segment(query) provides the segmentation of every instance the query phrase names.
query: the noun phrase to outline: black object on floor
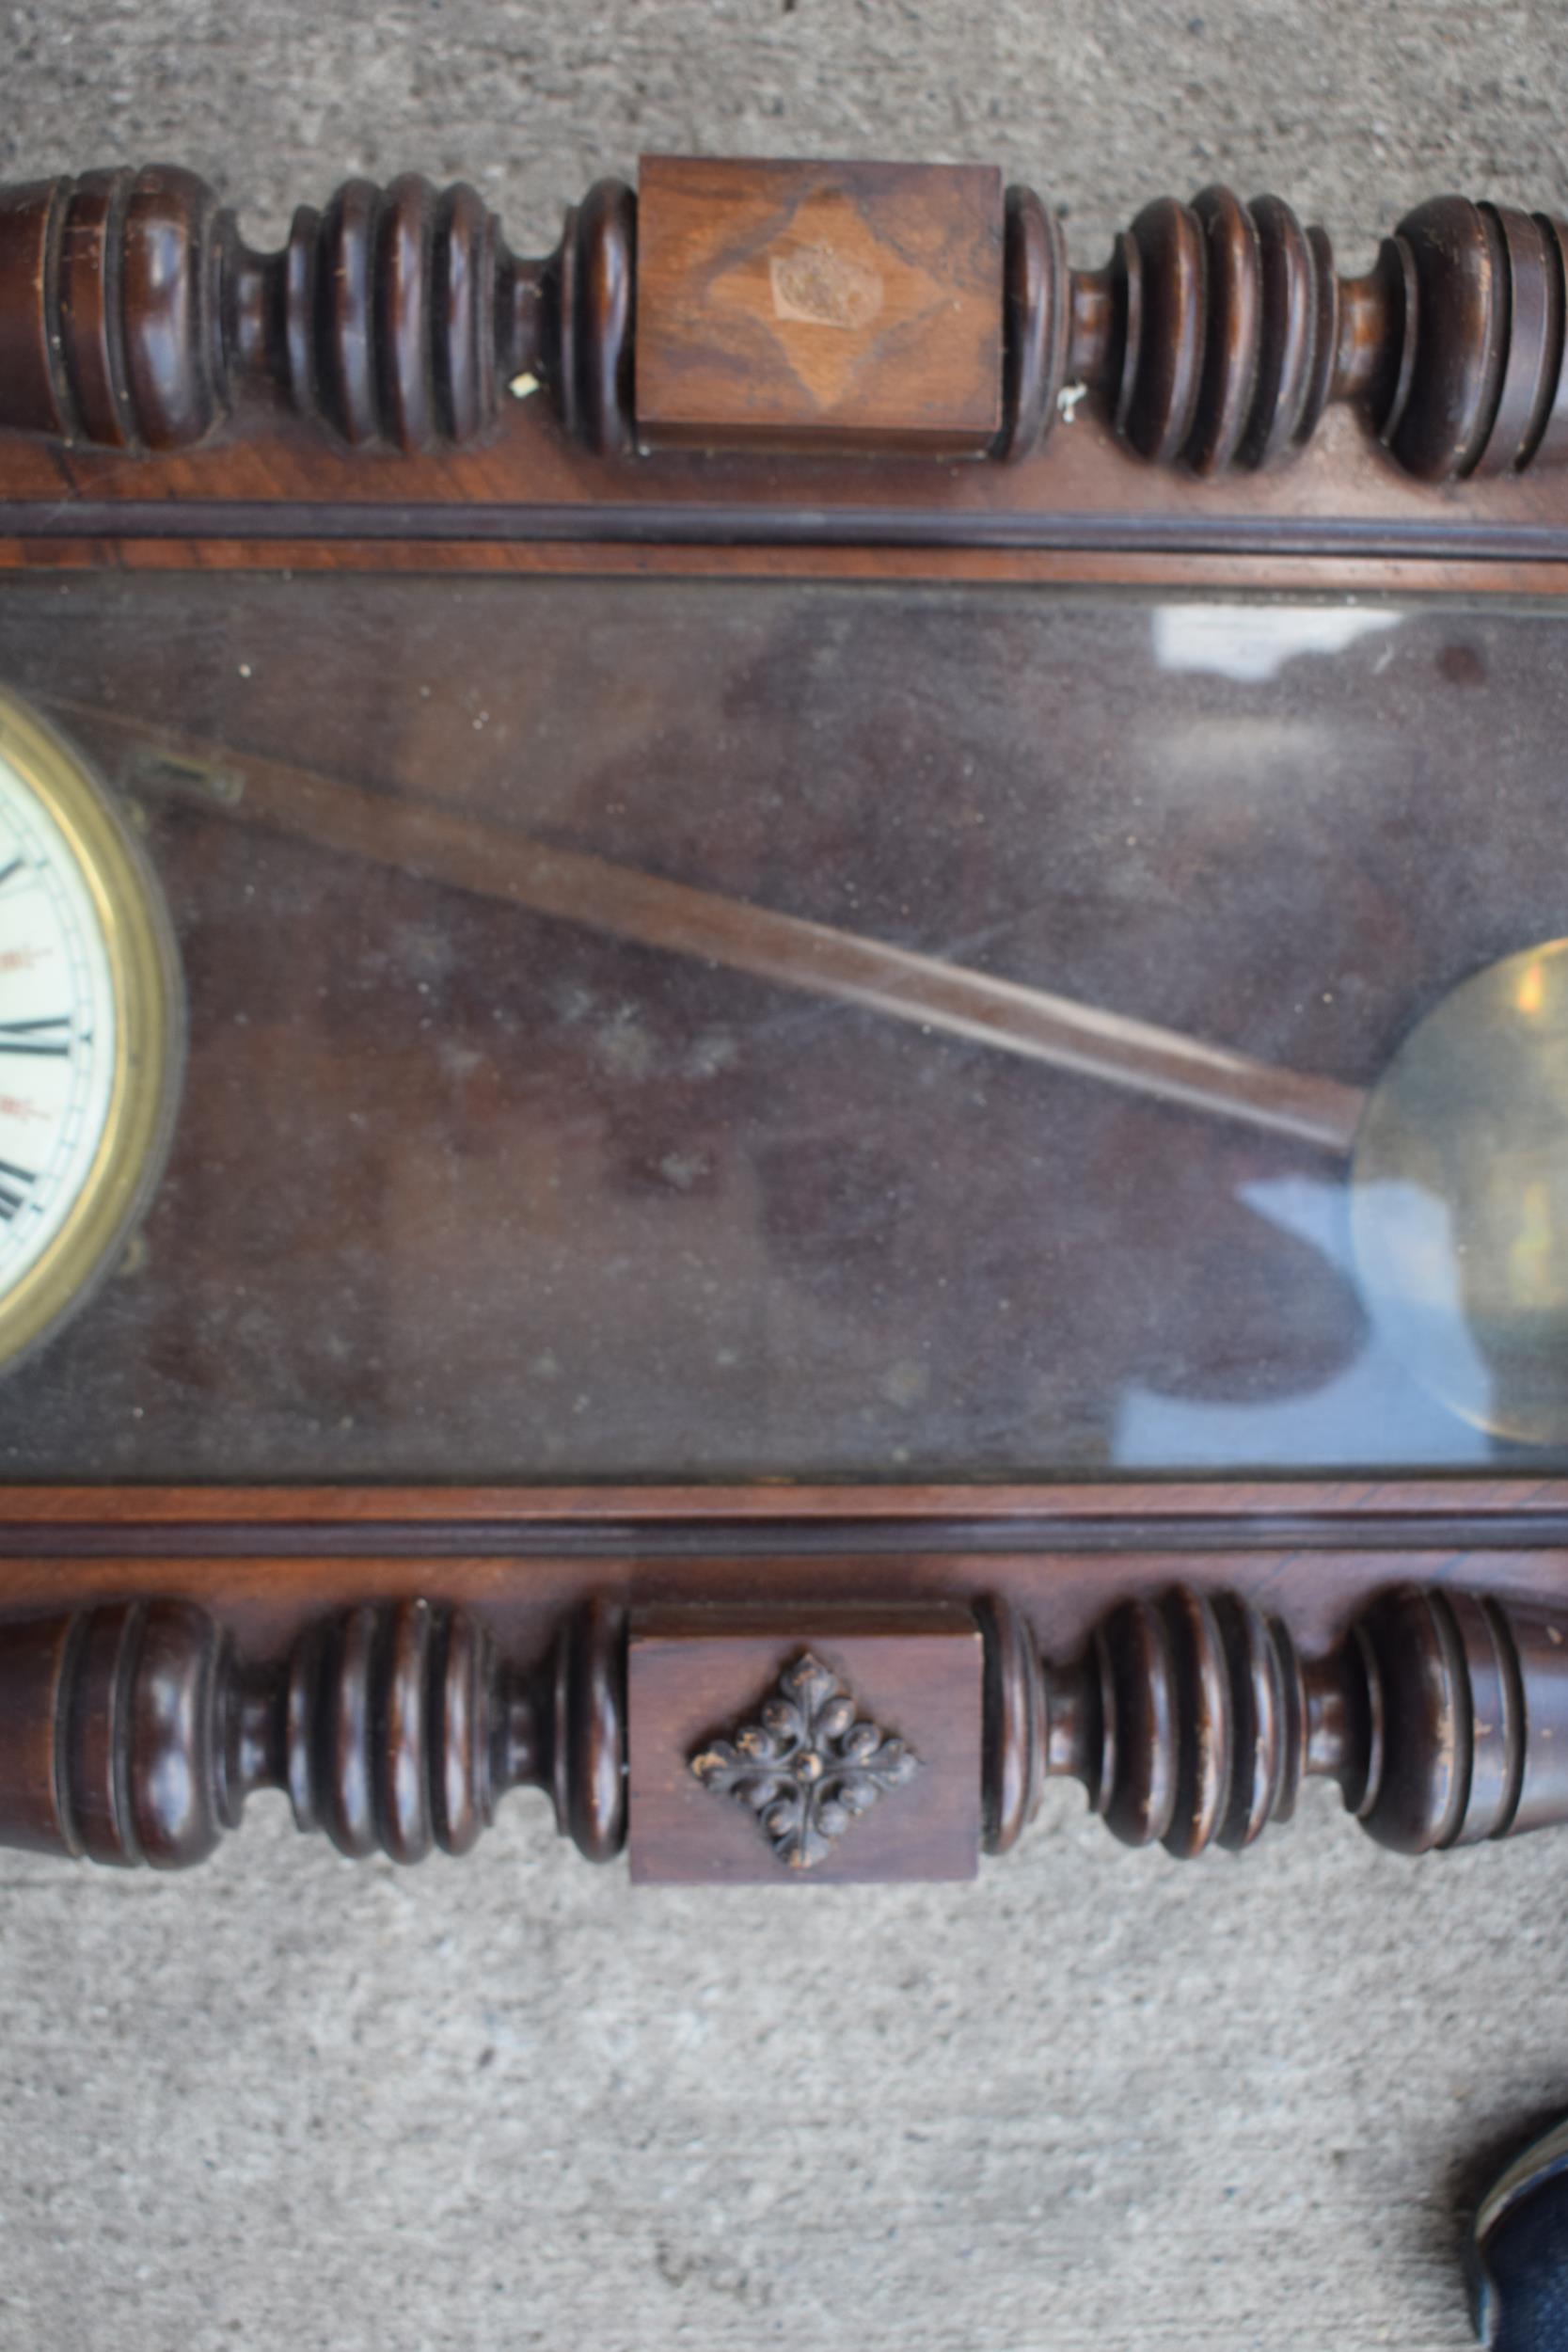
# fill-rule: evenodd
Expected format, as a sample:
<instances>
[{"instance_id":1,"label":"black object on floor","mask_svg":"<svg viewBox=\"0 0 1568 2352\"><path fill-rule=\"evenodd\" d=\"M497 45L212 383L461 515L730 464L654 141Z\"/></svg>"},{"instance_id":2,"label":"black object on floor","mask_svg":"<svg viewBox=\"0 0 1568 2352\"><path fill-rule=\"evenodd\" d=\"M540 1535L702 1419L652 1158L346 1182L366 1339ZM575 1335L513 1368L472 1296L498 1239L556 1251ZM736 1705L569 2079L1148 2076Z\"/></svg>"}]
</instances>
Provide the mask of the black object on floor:
<instances>
[{"instance_id":1,"label":"black object on floor","mask_svg":"<svg viewBox=\"0 0 1568 2352\"><path fill-rule=\"evenodd\" d=\"M1478 2335L1492 2352L1568 2352L1568 2120L1564 2120L1513 2161L1481 2201L1466 2250L1473 2316Z\"/></svg>"}]
</instances>

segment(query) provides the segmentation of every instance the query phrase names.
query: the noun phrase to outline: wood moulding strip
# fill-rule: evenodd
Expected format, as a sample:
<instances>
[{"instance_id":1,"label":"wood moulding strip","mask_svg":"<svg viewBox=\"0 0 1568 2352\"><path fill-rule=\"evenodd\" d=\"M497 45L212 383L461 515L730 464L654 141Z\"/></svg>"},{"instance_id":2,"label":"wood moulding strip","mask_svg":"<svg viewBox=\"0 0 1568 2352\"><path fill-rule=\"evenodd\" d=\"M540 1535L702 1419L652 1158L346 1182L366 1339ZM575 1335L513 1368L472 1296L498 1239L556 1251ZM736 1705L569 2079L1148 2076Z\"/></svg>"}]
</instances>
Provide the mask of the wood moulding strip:
<instances>
[{"instance_id":1,"label":"wood moulding strip","mask_svg":"<svg viewBox=\"0 0 1568 2352\"><path fill-rule=\"evenodd\" d=\"M285 1487L14 1486L0 1489L0 1558L269 1556L282 1550L328 1556L637 1559L856 1555L1290 1551L1410 1552L1568 1549L1568 1480L1433 1480L923 1486Z\"/></svg>"},{"instance_id":2,"label":"wood moulding strip","mask_svg":"<svg viewBox=\"0 0 1568 2352\"><path fill-rule=\"evenodd\" d=\"M1211 555L1256 555L1568 564L1568 523L1419 518L1180 513L1028 512L971 509L789 506L735 502L478 503L206 500L0 500L0 540L117 539L474 543L532 542L634 546L988 548Z\"/></svg>"}]
</instances>

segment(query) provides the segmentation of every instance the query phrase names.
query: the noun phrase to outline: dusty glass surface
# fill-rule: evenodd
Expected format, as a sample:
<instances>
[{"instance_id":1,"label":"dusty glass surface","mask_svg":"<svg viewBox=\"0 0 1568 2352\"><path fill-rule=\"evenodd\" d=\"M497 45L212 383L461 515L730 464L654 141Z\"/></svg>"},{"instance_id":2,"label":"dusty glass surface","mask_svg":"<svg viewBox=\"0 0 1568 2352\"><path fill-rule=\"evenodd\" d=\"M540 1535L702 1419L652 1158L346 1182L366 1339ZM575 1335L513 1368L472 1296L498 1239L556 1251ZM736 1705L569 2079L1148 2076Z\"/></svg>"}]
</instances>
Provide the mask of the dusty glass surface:
<instances>
[{"instance_id":1,"label":"dusty glass surface","mask_svg":"<svg viewBox=\"0 0 1568 2352\"><path fill-rule=\"evenodd\" d=\"M83 576L0 587L0 675L84 749L141 828L170 907L190 1000L189 1067L168 1172L122 1271L46 1349L0 1380L0 1464L12 1478L912 1478L1562 1463L1564 1361L1560 1069L1562 988L1518 966L1450 1053L1435 1015L1483 971L1568 933L1561 834L1568 740L1568 620L1544 606L1286 602L794 582ZM1504 1408L1472 1286L1461 1182L1483 1200L1496 1295L1524 1304L1529 1413ZM1509 1052L1524 1074L1500 1111L1496 1073ZM1524 1173L1497 1207L1497 1168L1513 1152Z\"/></svg>"}]
</instances>

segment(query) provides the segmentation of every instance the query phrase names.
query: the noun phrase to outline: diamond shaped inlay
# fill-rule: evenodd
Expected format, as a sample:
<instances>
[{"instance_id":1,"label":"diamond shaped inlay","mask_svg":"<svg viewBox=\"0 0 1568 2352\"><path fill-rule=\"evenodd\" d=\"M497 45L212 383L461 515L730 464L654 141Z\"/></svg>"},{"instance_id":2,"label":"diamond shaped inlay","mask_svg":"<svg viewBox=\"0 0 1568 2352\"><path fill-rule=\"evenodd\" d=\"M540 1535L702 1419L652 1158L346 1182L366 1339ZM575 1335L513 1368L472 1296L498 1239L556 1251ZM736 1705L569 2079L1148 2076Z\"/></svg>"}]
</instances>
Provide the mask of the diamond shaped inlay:
<instances>
[{"instance_id":1,"label":"diamond shaped inlay","mask_svg":"<svg viewBox=\"0 0 1568 2352\"><path fill-rule=\"evenodd\" d=\"M903 1740L860 1714L853 1697L828 1668L807 1652L784 1670L753 1719L740 1725L730 1739L716 1739L689 1759L689 1769L705 1788L752 1808L778 1861L792 1869L809 1869L822 1861L859 1817L912 1778L921 1762Z\"/></svg>"}]
</instances>

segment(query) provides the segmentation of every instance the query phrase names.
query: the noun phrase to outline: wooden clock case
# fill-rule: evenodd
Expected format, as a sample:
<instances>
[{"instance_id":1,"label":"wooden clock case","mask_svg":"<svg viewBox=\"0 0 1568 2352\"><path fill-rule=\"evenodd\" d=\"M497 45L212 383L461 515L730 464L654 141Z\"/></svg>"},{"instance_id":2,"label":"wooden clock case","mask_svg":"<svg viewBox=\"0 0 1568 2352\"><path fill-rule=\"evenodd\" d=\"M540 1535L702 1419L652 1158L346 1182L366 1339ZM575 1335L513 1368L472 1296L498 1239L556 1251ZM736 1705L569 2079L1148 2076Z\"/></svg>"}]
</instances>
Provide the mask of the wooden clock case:
<instances>
[{"instance_id":1,"label":"wooden clock case","mask_svg":"<svg viewBox=\"0 0 1568 2352\"><path fill-rule=\"evenodd\" d=\"M1564 229L1555 220L1446 198L1411 215L1364 278L1338 279L1325 238L1273 199L1148 205L1101 271L1070 271L1050 209L986 169L657 160L592 190L546 260L519 261L472 190L350 183L268 256L249 251L208 188L176 169L97 174L0 193L0 643L43 644L16 594L51 584L80 598L50 689L97 754L193 761L182 628L252 590L344 639L333 670L373 711L388 612L431 614L461 667L465 586L515 583L516 661L546 592L570 584L582 634L700 587L797 597L912 595L1328 599L1549 611L1568 581ZM376 1458L361 1475L297 1476L261 1436L180 1482L133 1436L111 1456L84 1422L68 1476L18 1475L0 1491L0 1838L111 1863L198 1861L265 1784L350 1854L466 1850L509 1787L540 1786L583 1853L657 1879L961 1877L1023 1833L1048 1773L1076 1775L1117 1836L1184 1854L1247 1843L1289 1809L1303 1773L1333 1776L1372 1836L1412 1852L1568 1819L1568 1478L1517 1463L1195 1476L997 1471L985 1457L807 1476L785 1461L716 1476L709 1458L548 1483L525 1440L484 1479ZM261 790L269 751L247 737L237 675L221 755ZM862 745L871 789L895 811L907 779ZM64 1376L48 1350L22 1373L35 1396ZM293 701L327 694L302 661Z\"/></svg>"}]
</instances>

